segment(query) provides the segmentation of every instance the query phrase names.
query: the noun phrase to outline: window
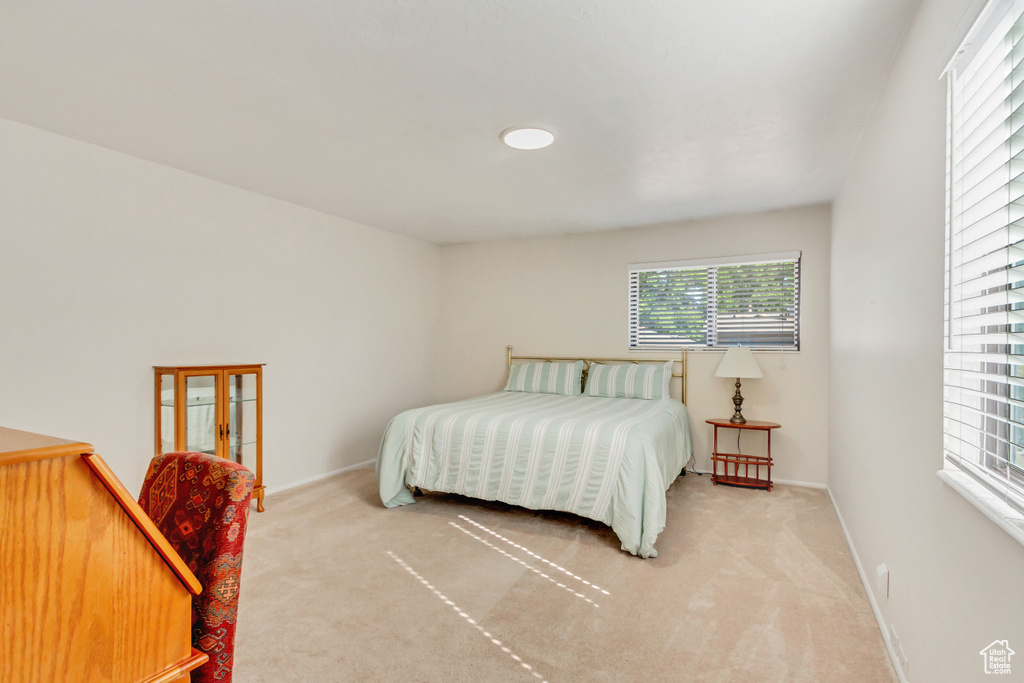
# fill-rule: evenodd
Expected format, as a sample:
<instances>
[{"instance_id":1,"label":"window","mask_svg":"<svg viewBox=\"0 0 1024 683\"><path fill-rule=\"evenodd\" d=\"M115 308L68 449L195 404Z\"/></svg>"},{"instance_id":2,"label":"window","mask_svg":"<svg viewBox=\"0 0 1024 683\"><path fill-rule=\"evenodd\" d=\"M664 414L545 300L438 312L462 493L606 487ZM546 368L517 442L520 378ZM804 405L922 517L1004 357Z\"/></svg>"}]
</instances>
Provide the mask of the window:
<instances>
[{"instance_id":1,"label":"window","mask_svg":"<svg viewBox=\"0 0 1024 683\"><path fill-rule=\"evenodd\" d=\"M629 265L629 348L636 349L745 346L764 349L799 350L799 296L800 252L749 257Z\"/></svg>"},{"instance_id":2,"label":"window","mask_svg":"<svg viewBox=\"0 0 1024 683\"><path fill-rule=\"evenodd\" d=\"M944 457L949 466L971 476L1017 510L1024 510L1024 136L1024 108L1024 2L998 1L988 4L947 70L947 182L944 385Z\"/></svg>"}]
</instances>

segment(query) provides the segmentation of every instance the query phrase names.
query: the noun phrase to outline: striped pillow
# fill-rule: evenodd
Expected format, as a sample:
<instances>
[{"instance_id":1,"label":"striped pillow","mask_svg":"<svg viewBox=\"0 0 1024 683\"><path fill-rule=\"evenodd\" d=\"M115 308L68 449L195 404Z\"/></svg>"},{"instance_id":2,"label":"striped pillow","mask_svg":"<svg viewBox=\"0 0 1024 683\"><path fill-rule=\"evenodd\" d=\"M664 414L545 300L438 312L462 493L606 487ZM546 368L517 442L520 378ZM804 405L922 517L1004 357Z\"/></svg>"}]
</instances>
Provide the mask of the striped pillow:
<instances>
[{"instance_id":1,"label":"striped pillow","mask_svg":"<svg viewBox=\"0 0 1024 683\"><path fill-rule=\"evenodd\" d=\"M579 396L582 392L582 378L583 360L570 363L538 362L521 364L511 366L505 391L510 391L574 395Z\"/></svg>"},{"instance_id":2,"label":"striped pillow","mask_svg":"<svg viewBox=\"0 0 1024 683\"><path fill-rule=\"evenodd\" d=\"M589 370L585 392L587 396L619 398L661 399L669 397L669 385L673 371L673 360L660 365L628 363L622 364L592 364Z\"/></svg>"}]
</instances>

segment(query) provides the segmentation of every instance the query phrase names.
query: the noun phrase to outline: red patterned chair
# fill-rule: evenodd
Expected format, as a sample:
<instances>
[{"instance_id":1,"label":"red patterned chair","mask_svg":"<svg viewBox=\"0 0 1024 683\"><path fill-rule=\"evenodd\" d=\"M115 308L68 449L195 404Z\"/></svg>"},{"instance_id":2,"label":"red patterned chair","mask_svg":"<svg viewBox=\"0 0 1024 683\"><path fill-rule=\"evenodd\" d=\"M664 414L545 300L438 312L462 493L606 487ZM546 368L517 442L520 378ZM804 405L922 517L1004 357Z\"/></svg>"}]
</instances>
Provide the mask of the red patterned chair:
<instances>
[{"instance_id":1,"label":"red patterned chair","mask_svg":"<svg viewBox=\"0 0 1024 683\"><path fill-rule=\"evenodd\" d=\"M192 634L193 645L209 655L209 661L191 672L191 683L231 683L234 640L243 548L254 478L248 469L229 460L206 454L190 452L174 452L155 456L150 465L138 501L202 584L204 591L193 599Z\"/></svg>"}]
</instances>

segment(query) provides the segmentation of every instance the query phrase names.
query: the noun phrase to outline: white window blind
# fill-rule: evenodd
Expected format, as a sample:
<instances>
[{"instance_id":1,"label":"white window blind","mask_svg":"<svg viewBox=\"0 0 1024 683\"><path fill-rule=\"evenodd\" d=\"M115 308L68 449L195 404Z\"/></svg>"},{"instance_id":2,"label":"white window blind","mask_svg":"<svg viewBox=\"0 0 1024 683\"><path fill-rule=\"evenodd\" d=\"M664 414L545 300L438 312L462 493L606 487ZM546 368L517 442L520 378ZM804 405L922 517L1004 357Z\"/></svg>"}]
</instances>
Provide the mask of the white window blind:
<instances>
[{"instance_id":1,"label":"white window blind","mask_svg":"<svg viewBox=\"0 0 1024 683\"><path fill-rule=\"evenodd\" d=\"M800 253L796 252L755 257L631 265L629 269L629 346L636 349L659 348L745 346L764 349L799 350Z\"/></svg>"},{"instance_id":2,"label":"white window blind","mask_svg":"<svg viewBox=\"0 0 1024 683\"><path fill-rule=\"evenodd\" d=\"M999 0L987 6L947 71L947 171L946 300L944 378L944 450L946 463L971 475L1017 509L1024 509L1024 129L1024 2Z\"/></svg>"}]
</instances>

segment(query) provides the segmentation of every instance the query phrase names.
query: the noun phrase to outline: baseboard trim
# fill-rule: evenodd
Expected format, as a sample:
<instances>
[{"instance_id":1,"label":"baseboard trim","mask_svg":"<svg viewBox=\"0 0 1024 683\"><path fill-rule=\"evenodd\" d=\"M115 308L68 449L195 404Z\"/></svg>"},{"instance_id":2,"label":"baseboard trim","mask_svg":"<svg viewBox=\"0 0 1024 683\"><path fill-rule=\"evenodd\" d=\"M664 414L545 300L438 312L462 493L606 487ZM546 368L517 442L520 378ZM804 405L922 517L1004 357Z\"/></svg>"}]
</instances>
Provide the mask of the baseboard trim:
<instances>
[{"instance_id":1,"label":"baseboard trim","mask_svg":"<svg viewBox=\"0 0 1024 683\"><path fill-rule=\"evenodd\" d=\"M827 485L819 483L782 479L773 479L773 484L779 484L796 486L816 489L823 490L827 490Z\"/></svg>"},{"instance_id":2,"label":"baseboard trim","mask_svg":"<svg viewBox=\"0 0 1024 683\"><path fill-rule=\"evenodd\" d=\"M897 655L890 640L885 619L878 604L847 527L831 490L826 485L826 490L845 537L853 559L881 633L894 670L900 683L908 683L902 672Z\"/></svg>"},{"instance_id":3,"label":"baseboard trim","mask_svg":"<svg viewBox=\"0 0 1024 683\"><path fill-rule=\"evenodd\" d=\"M363 469L373 467L375 463L375 459L371 459L366 461L303 479L280 486L267 488L265 495L272 495L295 488L319 481L356 469Z\"/></svg>"},{"instance_id":4,"label":"baseboard trim","mask_svg":"<svg viewBox=\"0 0 1024 683\"><path fill-rule=\"evenodd\" d=\"M819 483L782 479L773 479L773 484L779 484L797 486L823 490L827 490L827 485ZM708 471L693 469L688 469L688 472L692 472L710 476L712 471L708 470Z\"/></svg>"}]
</instances>

